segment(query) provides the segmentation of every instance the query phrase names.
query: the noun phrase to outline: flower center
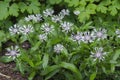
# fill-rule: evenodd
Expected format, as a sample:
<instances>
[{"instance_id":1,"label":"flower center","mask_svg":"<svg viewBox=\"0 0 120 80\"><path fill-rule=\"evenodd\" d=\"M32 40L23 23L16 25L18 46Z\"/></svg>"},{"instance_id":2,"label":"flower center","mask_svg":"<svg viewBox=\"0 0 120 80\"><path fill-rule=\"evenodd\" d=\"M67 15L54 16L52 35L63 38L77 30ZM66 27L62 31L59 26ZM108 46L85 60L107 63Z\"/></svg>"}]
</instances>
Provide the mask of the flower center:
<instances>
[{"instance_id":1,"label":"flower center","mask_svg":"<svg viewBox=\"0 0 120 80\"><path fill-rule=\"evenodd\" d=\"M11 53L11 56L15 56L17 53L17 52L13 50L9 53Z\"/></svg>"},{"instance_id":2,"label":"flower center","mask_svg":"<svg viewBox=\"0 0 120 80\"><path fill-rule=\"evenodd\" d=\"M81 37L78 35L76 35L75 38L76 40L80 40Z\"/></svg>"},{"instance_id":3,"label":"flower center","mask_svg":"<svg viewBox=\"0 0 120 80\"><path fill-rule=\"evenodd\" d=\"M25 32L28 33L30 31L27 27L27 29L25 29Z\"/></svg>"},{"instance_id":4,"label":"flower center","mask_svg":"<svg viewBox=\"0 0 120 80\"><path fill-rule=\"evenodd\" d=\"M96 53L95 57L100 58L102 56L101 53Z\"/></svg>"},{"instance_id":5,"label":"flower center","mask_svg":"<svg viewBox=\"0 0 120 80\"><path fill-rule=\"evenodd\" d=\"M13 32L17 33L18 30L17 29L13 29Z\"/></svg>"},{"instance_id":6,"label":"flower center","mask_svg":"<svg viewBox=\"0 0 120 80\"><path fill-rule=\"evenodd\" d=\"M46 32L49 32L50 30L49 26L48 28L47 26L45 29Z\"/></svg>"},{"instance_id":7,"label":"flower center","mask_svg":"<svg viewBox=\"0 0 120 80\"><path fill-rule=\"evenodd\" d=\"M85 38L85 40L90 40L90 36L86 35Z\"/></svg>"},{"instance_id":8,"label":"flower center","mask_svg":"<svg viewBox=\"0 0 120 80\"><path fill-rule=\"evenodd\" d=\"M102 32L98 32L97 35L98 37L102 37L103 33L102 35Z\"/></svg>"}]
</instances>

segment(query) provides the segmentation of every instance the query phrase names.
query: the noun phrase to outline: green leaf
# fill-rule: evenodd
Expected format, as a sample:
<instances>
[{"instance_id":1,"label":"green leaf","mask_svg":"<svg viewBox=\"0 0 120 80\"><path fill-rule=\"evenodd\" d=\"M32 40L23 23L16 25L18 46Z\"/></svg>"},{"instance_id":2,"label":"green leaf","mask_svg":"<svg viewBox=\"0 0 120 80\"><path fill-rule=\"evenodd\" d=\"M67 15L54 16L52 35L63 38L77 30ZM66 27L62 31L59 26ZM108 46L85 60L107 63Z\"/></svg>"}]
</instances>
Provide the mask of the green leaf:
<instances>
[{"instance_id":1,"label":"green leaf","mask_svg":"<svg viewBox=\"0 0 120 80\"><path fill-rule=\"evenodd\" d=\"M23 2L19 2L18 4L19 8L22 13L27 9L27 5Z\"/></svg>"},{"instance_id":2,"label":"green leaf","mask_svg":"<svg viewBox=\"0 0 120 80\"><path fill-rule=\"evenodd\" d=\"M48 66L45 68L46 69L42 71L41 74L42 75L46 75L60 68L60 66L56 65L52 65L54 66Z\"/></svg>"},{"instance_id":3,"label":"green leaf","mask_svg":"<svg viewBox=\"0 0 120 80\"><path fill-rule=\"evenodd\" d=\"M30 66L34 68L35 65L34 64L32 60L32 59L29 58L29 54L28 56L27 53L24 52L23 56L22 54L21 57L22 59L27 62Z\"/></svg>"},{"instance_id":4,"label":"green leaf","mask_svg":"<svg viewBox=\"0 0 120 80\"><path fill-rule=\"evenodd\" d=\"M6 38L7 34L5 34L5 32L1 30L0 31L0 42L5 41L6 41Z\"/></svg>"},{"instance_id":5,"label":"green leaf","mask_svg":"<svg viewBox=\"0 0 120 80\"><path fill-rule=\"evenodd\" d=\"M33 52L39 49L39 47L41 43L39 40L35 45L35 46L30 49L33 51Z\"/></svg>"},{"instance_id":6,"label":"green leaf","mask_svg":"<svg viewBox=\"0 0 120 80\"><path fill-rule=\"evenodd\" d=\"M13 62L13 58L12 58L8 56L4 56L0 57L0 62L7 63L11 62L12 60Z\"/></svg>"},{"instance_id":7,"label":"green leaf","mask_svg":"<svg viewBox=\"0 0 120 80\"><path fill-rule=\"evenodd\" d=\"M19 8L17 4L15 3L13 3L9 8L9 14L14 16L18 16L19 15L18 10L19 12Z\"/></svg>"},{"instance_id":8,"label":"green leaf","mask_svg":"<svg viewBox=\"0 0 120 80\"><path fill-rule=\"evenodd\" d=\"M68 52L66 48L64 48L62 52L67 58L68 56Z\"/></svg>"},{"instance_id":9,"label":"green leaf","mask_svg":"<svg viewBox=\"0 0 120 80\"><path fill-rule=\"evenodd\" d=\"M113 64L111 64L111 72L113 73L115 70L115 65Z\"/></svg>"},{"instance_id":10,"label":"green leaf","mask_svg":"<svg viewBox=\"0 0 120 80\"><path fill-rule=\"evenodd\" d=\"M81 5L79 6L86 6L87 2L84 0L80 0L79 4Z\"/></svg>"},{"instance_id":11,"label":"green leaf","mask_svg":"<svg viewBox=\"0 0 120 80\"><path fill-rule=\"evenodd\" d=\"M39 5L40 6L39 2L35 1L34 2L30 2L32 3L27 7L27 11L30 13L39 13L40 11Z\"/></svg>"},{"instance_id":12,"label":"green leaf","mask_svg":"<svg viewBox=\"0 0 120 80\"><path fill-rule=\"evenodd\" d=\"M79 5L79 0L63 0L69 4L67 5L71 7L74 6L75 7Z\"/></svg>"},{"instance_id":13,"label":"green leaf","mask_svg":"<svg viewBox=\"0 0 120 80\"><path fill-rule=\"evenodd\" d=\"M97 6L97 11L104 13L107 13L107 7L104 6L100 4Z\"/></svg>"},{"instance_id":14,"label":"green leaf","mask_svg":"<svg viewBox=\"0 0 120 80\"><path fill-rule=\"evenodd\" d=\"M97 7L95 4L88 4L87 8L85 9L90 12L88 13L91 14L95 14L97 12L95 11Z\"/></svg>"},{"instance_id":15,"label":"green leaf","mask_svg":"<svg viewBox=\"0 0 120 80\"><path fill-rule=\"evenodd\" d=\"M48 80L61 70L57 69L53 71L46 76L45 80Z\"/></svg>"},{"instance_id":16,"label":"green leaf","mask_svg":"<svg viewBox=\"0 0 120 80\"><path fill-rule=\"evenodd\" d=\"M111 15L114 16L118 13L117 8L113 5L114 6L109 6L109 10Z\"/></svg>"},{"instance_id":17,"label":"green leaf","mask_svg":"<svg viewBox=\"0 0 120 80\"><path fill-rule=\"evenodd\" d=\"M56 0L52 1L54 0L49 0L49 3L52 4L58 4L63 0Z\"/></svg>"},{"instance_id":18,"label":"green leaf","mask_svg":"<svg viewBox=\"0 0 120 80\"><path fill-rule=\"evenodd\" d=\"M43 58L43 68L45 69L47 67L49 59L49 55L47 54L45 54Z\"/></svg>"},{"instance_id":19,"label":"green leaf","mask_svg":"<svg viewBox=\"0 0 120 80\"><path fill-rule=\"evenodd\" d=\"M36 72L34 71L29 75L28 80L33 80L34 76L35 78Z\"/></svg>"},{"instance_id":20,"label":"green leaf","mask_svg":"<svg viewBox=\"0 0 120 80\"><path fill-rule=\"evenodd\" d=\"M79 79L77 80L82 80L82 76L80 72L74 64L63 62L61 62L60 66L71 71L77 75L75 76Z\"/></svg>"},{"instance_id":21,"label":"green leaf","mask_svg":"<svg viewBox=\"0 0 120 80\"><path fill-rule=\"evenodd\" d=\"M95 72L90 75L90 80L94 80L96 76L97 73Z\"/></svg>"},{"instance_id":22,"label":"green leaf","mask_svg":"<svg viewBox=\"0 0 120 80\"><path fill-rule=\"evenodd\" d=\"M9 3L1 1L0 2L0 20L6 19L8 16L9 15L8 12Z\"/></svg>"},{"instance_id":23,"label":"green leaf","mask_svg":"<svg viewBox=\"0 0 120 80\"><path fill-rule=\"evenodd\" d=\"M87 30L93 27L91 26L90 25L94 22L91 21L86 23L82 26L84 27L81 27L81 30ZM84 46L85 46L85 45L84 44ZM86 45L86 47L87 47L87 46Z\"/></svg>"},{"instance_id":24,"label":"green leaf","mask_svg":"<svg viewBox=\"0 0 120 80\"><path fill-rule=\"evenodd\" d=\"M67 80L75 80L73 74L70 73L65 71L64 74Z\"/></svg>"},{"instance_id":25,"label":"green leaf","mask_svg":"<svg viewBox=\"0 0 120 80\"><path fill-rule=\"evenodd\" d=\"M116 51L114 55L112 60L116 61L119 57L120 55L120 49L116 50Z\"/></svg>"},{"instance_id":26,"label":"green leaf","mask_svg":"<svg viewBox=\"0 0 120 80\"><path fill-rule=\"evenodd\" d=\"M90 18L90 16L89 11L85 11L81 12L79 16L78 17L78 18L80 22L84 22Z\"/></svg>"},{"instance_id":27,"label":"green leaf","mask_svg":"<svg viewBox=\"0 0 120 80\"><path fill-rule=\"evenodd\" d=\"M22 62L23 61L21 61L18 59L16 59L16 66L20 71L23 75L24 74L25 68Z\"/></svg>"}]
</instances>

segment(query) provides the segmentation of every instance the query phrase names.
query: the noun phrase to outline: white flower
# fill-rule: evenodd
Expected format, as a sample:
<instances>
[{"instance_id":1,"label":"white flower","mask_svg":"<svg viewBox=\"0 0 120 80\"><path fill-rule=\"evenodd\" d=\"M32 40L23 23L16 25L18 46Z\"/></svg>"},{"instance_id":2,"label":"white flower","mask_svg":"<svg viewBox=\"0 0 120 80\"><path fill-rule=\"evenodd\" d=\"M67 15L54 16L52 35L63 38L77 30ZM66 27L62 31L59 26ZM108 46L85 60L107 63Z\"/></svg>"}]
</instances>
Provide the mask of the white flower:
<instances>
[{"instance_id":1,"label":"white flower","mask_svg":"<svg viewBox=\"0 0 120 80\"><path fill-rule=\"evenodd\" d=\"M79 10L75 10L73 13L76 15L79 15L80 13L80 11Z\"/></svg>"},{"instance_id":2,"label":"white flower","mask_svg":"<svg viewBox=\"0 0 120 80\"><path fill-rule=\"evenodd\" d=\"M42 20L42 16L43 15L39 14L34 15L36 16L36 19L32 19L37 22L37 21L41 21Z\"/></svg>"},{"instance_id":3,"label":"white flower","mask_svg":"<svg viewBox=\"0 0 120 80\"><path fill-rule=\"evenodd\" d=\"M98 29L94 29L94 31L92 33L97 39L98 40L107 38L107 30L105 29L100 28L97 30Z\"/></svg>"},{"instance_id":4,"label":"white flower","mask_svg":"<svg viewBox=\"0 0 120 80\"><path fill-rule=\"evenodd\" d=\"M20 50L18 46L12 46L9 48L7 48L7 53L5 55L9 56L11 58L15 59L15 58L20 56Z\"/></svg>"},{"instance_id":5,"label":"white flower","mask_svg":"<svg viewBox=\"0 0 120 80\"><path fill-rule=\"evenodd\" d=\"M64 17L63 15L59 14L58 15L54 15L51 17L52 21L56 23L57 22L61 22Z\"/></svg>"},{"instance_id":6,"label":"white flower","mask_svg":"<svg viewBox=\"0 0 120 80\"><path fill-rule=\"evenodd\" d=\"M45 17L52 16L54 12L54 10L49 8L49 9L44 10L43 13L43 14Z\"/></svg>"},{"instance_id":7,"label":"white flower","mask_svg":"<svg viewBox=\"0 0 120 80\"><path fill-rule=\"evenodd\" d=\"M116 33L118 38L120 38L120 30L118 29L117 28Z\"/></svg>"},{"instance_id":8,"label":"white flower","mask_svg":"<svg viewBox=\"0 0 120 80\"><path fill-rule=\"evenodd\" d=\"M19 33L19 28L20 26L16 24L15 25L10 27L9 30L9 31L11 34L12 35L19 34L20 32Z\"/></svg>"},{"instance_id":9,"label":"white flower","mask_svg":"<svg viewBox=\"0 0 120 80\"><path fill-rule=\"evenodd\" d=\"M47 40L47 35L45 34L40 34L39 36L39 40L43 41L42 42Z\"/></svg>"},{"instance_id":10,"label":"white flower","mask_svg":"<svg viewBox=\"0 0 120 80\"><path fill-rule=\"evenodd\" d=\"M98 58L99 62L100 60L104 60L105 58L105 56L107 52L104 52L102 47L98 48L99 47L95 47L94 52L91 52L91 57L95 59L94 60L95 62Z\"/></svg>"},{"instance_id":11,"label":"white flower","mask_svg":"<svg viewBox=\"0 0 120 80\"><path fill-rule=\"evenodd\" d=\"M62 51L63 51L64 47L64 46L60 44L56 44L54 47L54 52L59 53Z\"/></svg>"},{"instance_id":12,"label":"white flower","mask_svg":"<svg viewBox=\"0 0 120 80\"><path fill-rule=\"evenodd\" d=\"M83 35L83 42L88 43L89 42L93 42L95 38L94 35L93 35L89 32L84 32Z\"/></svg>"},{"instance_id":13,"label":"white flower","mask_svg":"<svg viewBox=\"0 0 120 80\"><path fill-rule=\"evenodd\" d=\"M33 26L31 25L26 25L28 26L24 25L20 27L20 32L25 35L26 35L34 31Z\"/></svg>"},{"instance_id":14,"label":"white flower","mask_svg":"<svg viewBox=\"0 0 120 80\"><path fill-rule=\"evenodd\" d=\"M40 14L37 14L33 15L28 15L28 17L25 17L25 20L28 21L32 20L36 22L43 20L42 19L42 15Z\"/></svg>"},{"instance_id":15,"label":"white flower","mask_svg":"<svg viewBox=\"0 0 120 80\"><path fill-rule=\"evenodd\" d=\"M49 34L53 32L54 30L54 26L49 24L50 23L45 23L41 26L41 30L46 34Z\"/></svg>"},{"instance_id":16,"label":"white flower","mask_svg":"<svg viewBox=\"0 0 120 80\"><path fill-rule=\"evenodd\" d=\"M68 9L65 9L61 10L60 14L64 16L67 15L69 15L70 11Z\"/></svg>"},{"instance_id":17,"label":"white flower","mask_svg":"<svg viewBox=\"0 0 120 80\"><path fill-rule=\"evenodd\" d=\"M72 23L68 22L64 21L66 22L62 22L60 27L61 27L63 32L68 32L73 28L70 28L74 25Z\"/></svg>"},{"instance_id":18,"label":"white flower","mask_svg":"<svg viewBox=\"0 0 120 80\"><path fill-rule=\"evenodd\" d=\"M73 41L77 41L80 45L81 40L82 42L83 37L83 33L81 32L76 32L78 33L71 36L71 37Z\"/></svg>"}]
</instances>

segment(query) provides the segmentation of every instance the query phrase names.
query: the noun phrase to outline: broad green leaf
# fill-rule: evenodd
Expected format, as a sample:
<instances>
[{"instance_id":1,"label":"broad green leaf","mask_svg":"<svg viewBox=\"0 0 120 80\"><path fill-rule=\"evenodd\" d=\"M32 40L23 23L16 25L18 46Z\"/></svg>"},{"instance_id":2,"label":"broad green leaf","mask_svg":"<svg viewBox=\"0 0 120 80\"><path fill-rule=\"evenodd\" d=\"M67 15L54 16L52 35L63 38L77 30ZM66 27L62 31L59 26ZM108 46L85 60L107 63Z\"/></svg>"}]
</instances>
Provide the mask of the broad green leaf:
<instances>
[{"instance_id":1,"label":"broad green leaf","mask_svg":"<svg viewBox=\"0 0 120 80\"><path fill-rule=\"evenodd\" d=\"M0 62L7 63L12 62L10 61L14 61L13 60L12 56L11 58L8 56L3 56L1 57L0 58Z\"/></svg>"},{"instance_id":2,"label":"broad green leaf","mask_svg":"<svg viewBox=\"0 0 120 80\"><path fill-rule=\"evenodd\" d=\"M27 11L30 13L39 13L40 11L39 5L40 6L39 2L35 1L36 2L32 2L27 8Z\"/></svg>"},{"instance_id":3,"label":"broad green leaf","mask_svg":"<svg viewBox=\"0 0 120 80\"><path fill-rule=\"evenodd\" d=\"M118 12L115 6L113 5L114 6L109 6L109 10L111 15L114 16L118 13Z\"/></svg>"},{"instance_id":4,"label":"broad green leaf","mask_svg":"<svg viewBox=\"0 0 120 80\"><path fill-rule=\"evenodd\" d=\"M84 22L90 18L90 16L89 11L83 11L85 12L81 12L79 16L78 17L78 18L80 22Z\"/></svg>"},{"instance_id":5,"label":"broad green leaf","mask_svg":"<svg viewBox=\"0 0 120 80\"><path fill-rule=\"evenodd\" d=\"M96 78L96 74L98 73L95 72L90 75L90 80L94 80Z\"/></svg>"},{"instance_id":6,"label":"broad green leaf","mask_svg":"<svg viewBox=\"0 0 120 80\"><path fill-rule=\"evenodd\" d=\"M95 4L88 4L87 8L85 9L90 12L88 13L91 14L95 14L97 12L95 11L97 7Z\"/></svg>"},{"instance_id":7,"label":"broad green leaf","mask_svg":"<svg viewBox=\"0 0 120 80\"><path fill-rule=\"evenodd\" d=\"M0 2L0 20L6 19L8 16L9 15L8 12L9 3L1 1Z\"/></svg>"},{"instance_id":8,"label":"broad green leaf","mask_svg":"<svg viewBox=\"0 0 120 80\"><path fill-rule=\"evenodd\" d=\"M47 54L45 54L43 58L43 68L45 69L47 67L49 59L49 55Z\"/></svg>"},{"instance_id":9,"label":"broad green leaf","mask_svg":"<svg viewBox=\"0 0 120 80\"><path fill-rule=\"evenodd\" d=\"M71 71L76 74L76 77L80 80L82 80L82 76L80 72L74 64L63 62L61 62L60 66Z\"/></svg>"},{"instance_id":10,"label":"broad green leaf","mask_svg":"<svg viewBox=\"0 0 120 80\"><path fill-rule=\"evenodd\" d=\"M107 9L108 11L107 7L100 4L97 6L97 11L104 13L107 13Z\"/></svg>"},{"instance_id":11,"label":"broad green leaf","mask_svg":"<svg viewBox=\"0 0 120 80\"><path fill-rule=\"evenodd\" d=\"M19 8L22 13L27 9L27 5L23 2L19 2L18 4Z\"/></svg>"},{"instance_id":12,"label":"broad green leaf","mask_svg":"<svg viewBox=\"0 0 120 80\"><path fill-rule=\"evenodd\" d=\"M102 0L100 4L104 6L107 6L111 4L113 2L110 0L103 0L103 2Z\"/></svg>"},{"instance_id":13,"label":"broad green leaf","mask_svg":"<svg viewBox=\"0 0 120 80\"><path fill-rule=\"evenodd\" d=\"M9 8L9 14L14 16L18 16L19 15L18 10L19 12L19 8L17 4L15 3L13 3Z\"/></svg>"},{"instance_id":14,"label":"broad green leaf","mask_svg":"<svg viewBox=\"0 0 120 80\"><path fill-rule=\"evenodd\" d=\"M81 5L79 6L86 6L87 2L84 0L80 0L79 4Z\"/></svg>"}]
</instances>

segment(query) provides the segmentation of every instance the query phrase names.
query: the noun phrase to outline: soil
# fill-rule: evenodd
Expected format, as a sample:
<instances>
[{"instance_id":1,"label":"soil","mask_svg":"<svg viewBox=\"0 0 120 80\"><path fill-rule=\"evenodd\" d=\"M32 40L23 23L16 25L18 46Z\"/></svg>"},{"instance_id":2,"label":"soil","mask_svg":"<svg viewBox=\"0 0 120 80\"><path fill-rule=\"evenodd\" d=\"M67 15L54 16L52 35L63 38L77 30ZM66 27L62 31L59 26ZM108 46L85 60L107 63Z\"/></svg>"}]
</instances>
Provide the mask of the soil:
<instances>
[{"instance_id":1,"label":"soil","mask_svg":"<svg viewBox=\"0 0 120 80\"><path fill-rule=\"evenodd\" d=\"M0 80L27 80L27 77L24 76L24 77L17 71L14 70L15 66L15 63L13 62L5 64L0 62Z\"/></svg>"}]
</instances>

